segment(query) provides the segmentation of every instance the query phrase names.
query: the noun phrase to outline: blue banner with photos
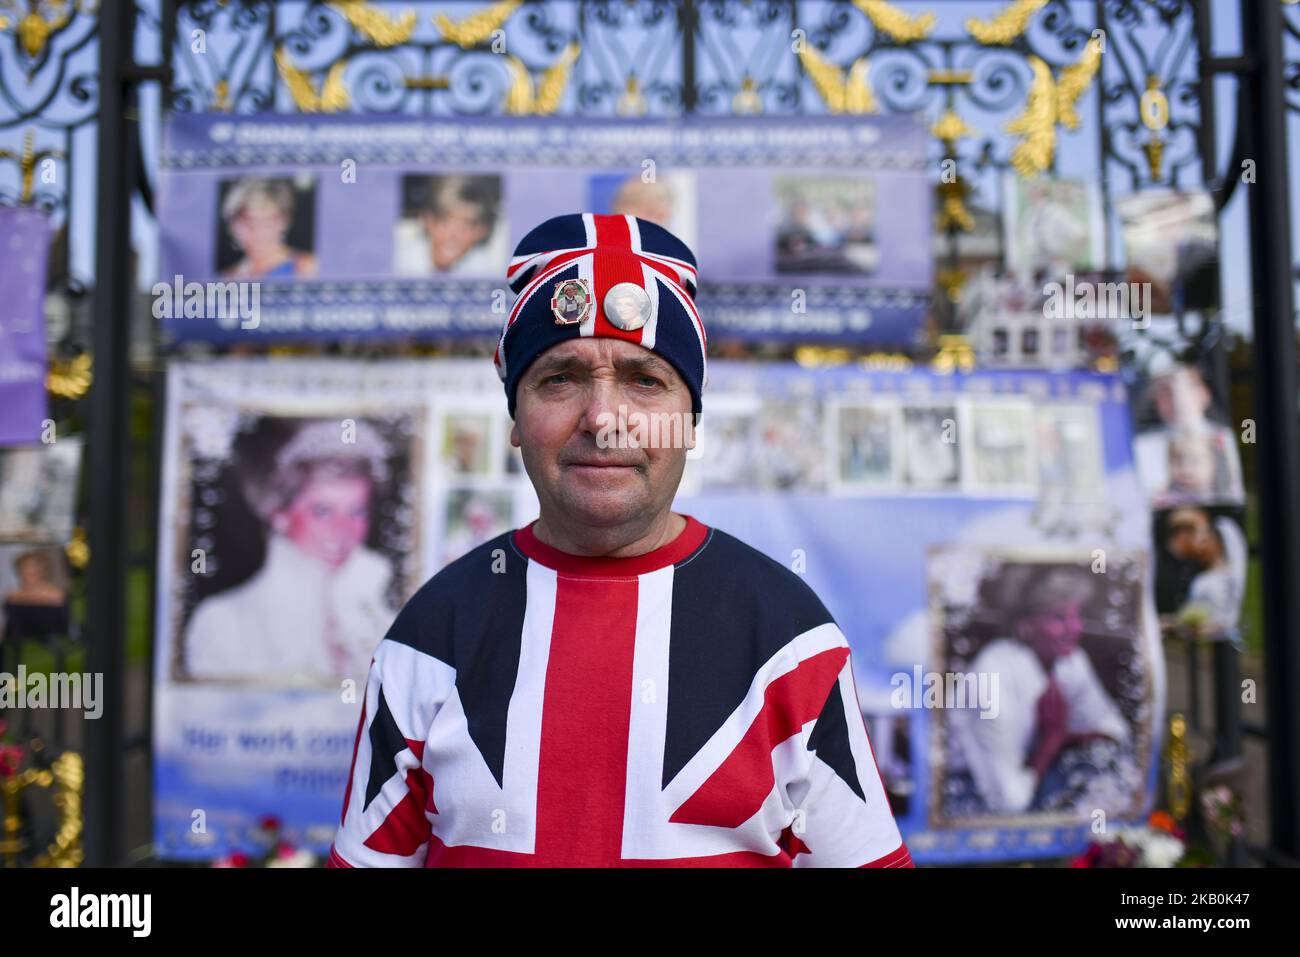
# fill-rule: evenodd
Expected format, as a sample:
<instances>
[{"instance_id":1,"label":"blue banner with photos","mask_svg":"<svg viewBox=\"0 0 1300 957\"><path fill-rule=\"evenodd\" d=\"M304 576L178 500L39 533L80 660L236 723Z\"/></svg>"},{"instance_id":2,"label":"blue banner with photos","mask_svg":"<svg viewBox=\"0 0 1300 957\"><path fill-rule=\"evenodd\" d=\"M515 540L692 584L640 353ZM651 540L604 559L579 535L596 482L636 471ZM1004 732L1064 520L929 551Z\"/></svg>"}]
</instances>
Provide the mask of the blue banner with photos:
<instances>
[{"instance_id":1,"label":"blue banner with photos","mask_svg":"<svg viewBox=\"0 0 1300 957\"><path fill-rule=\"evenodd\" d=\"M715 363L700 431L703 454L689 462L676 508L728 531L806 576L851 643L861 709L897 820L917 863L950 863L1061 856L1083 851L1100 819L1109 828L1142 820L1154 802L1165 671L1152 594L1149 511L1134 464L1127 393L1117 376L1021 371L939 375L924 369L892 372ZM1049 717L1045 697L1066 702Z\"/></svg>"},{"instance_id":2,"label":"blue banner with photos","mask_svg":"<svg viewBox=\"0 0 1300 957\"><path fill-rule=\"evenodd\" d=\"M932 282L931 187L926 169L927 128L914 116L690 119L669 121L520 118L419 119L408 116L224 116L176 114L166 124L159 173L160 273L154 292L154 313L169 340L247 341L496 335L511 301L503 276L513 247L530 229L551 216L578 211L633 214L668 227L695 251L701 270L699 301L711 337L836 342L900 348L915 342L928 307Z\"/></svg>"},{"instance_id":3,"label":"blue banner with photos","mask_svg":"<svg viewBox=\"0 0 1300 957\"><path fill-rule=\"evenodd\" d=\"M675 509L737 536L806 577L850 641L861 708L896 817L918 863L991 861L1081 852L1101 814L1108 828L1144 818L1155 796L1165 671L1153 601L1149 503L1135 470L1127 391L1116 376L1018 371L962 374L713 362L696 448L690 452ZM154 774L156 840L163 857L204 858L257 847L263 816L276 816L288 841L324 852L337 824L360 708L357 693L374 647L405 600L438 569L485 541L537 517L537 500L513 445L500 383L487 359L384 361L230 358L172 364L169 375L156 640ZM367 515L346 541L327 543L278 516L314 495L344 499ZM338 447L339 428L349 428L356 473L323 485L301 482L302 464Z\"/></svg>"}]
</instances>

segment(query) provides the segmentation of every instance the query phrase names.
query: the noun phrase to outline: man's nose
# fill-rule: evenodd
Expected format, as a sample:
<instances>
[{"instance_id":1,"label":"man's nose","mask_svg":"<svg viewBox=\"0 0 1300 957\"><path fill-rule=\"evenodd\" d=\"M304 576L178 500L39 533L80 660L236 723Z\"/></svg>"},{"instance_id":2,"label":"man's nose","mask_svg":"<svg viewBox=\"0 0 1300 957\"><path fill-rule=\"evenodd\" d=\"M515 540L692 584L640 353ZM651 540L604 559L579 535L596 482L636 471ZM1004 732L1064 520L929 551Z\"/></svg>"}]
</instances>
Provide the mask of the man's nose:
<instances>
[{"instance_id":1,"label":"man's nose","mask_svg":"<svg viewBox=\"0 0 1300 957\"><path fill-rule=\"evenodd\" d=\"M610 432L621 428L619 421L618 410L621 394L615 382L611 379L597 376L592 378L586 393L580 427L582 431L595 435L603 431Z\"/></svg>"}]
</instances>

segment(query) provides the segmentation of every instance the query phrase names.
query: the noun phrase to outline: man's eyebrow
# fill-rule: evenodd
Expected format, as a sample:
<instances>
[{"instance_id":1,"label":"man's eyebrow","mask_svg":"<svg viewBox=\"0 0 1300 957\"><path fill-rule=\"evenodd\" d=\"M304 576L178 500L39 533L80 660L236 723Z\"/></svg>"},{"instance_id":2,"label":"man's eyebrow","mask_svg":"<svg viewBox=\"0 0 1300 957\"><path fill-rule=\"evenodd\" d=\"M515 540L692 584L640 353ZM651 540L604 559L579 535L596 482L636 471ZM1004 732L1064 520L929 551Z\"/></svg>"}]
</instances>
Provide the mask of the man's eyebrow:
<instances>
[{"instance_id":1,"label":"man's eyebrow","mask_svg":"<svg viewBox=\"0 0 1300 957\"><path fill-rule=\"evenodd\" d=\"M673 368L666 362L655 355L640 357L628 357L615 359L613 365L618 372L636 371L652 372L667 376ZM539 377L544 377L554 371L579 367L586 368L588 364L581 355L570 353L543 357L538 360L532 370Z\"/></svg>"},{"instance_id":2,"label":"man's eyebrow","mask_svg":"<svg viewBox=\"0 0 1300 957\"><path fill-rule=\"evenodd\" d=\"M664 376L673 368L663 360L655 356L647 356L643 357L632 357L616 359L614 365L617 371L639 371L654 372Z\"/></svg>"},{"instance_id":3,"label":"man's eyebrow","mask_svg":"<svg viewBox=\"0 0 1300 957\"><path fill-rule=\"evenodd\" d=\"M583 364L581 357L571 353L553 355L542 358L537 361L534 367L537 374L543 376L552 370L564 369Z\"/></svg>"}]
</instances>

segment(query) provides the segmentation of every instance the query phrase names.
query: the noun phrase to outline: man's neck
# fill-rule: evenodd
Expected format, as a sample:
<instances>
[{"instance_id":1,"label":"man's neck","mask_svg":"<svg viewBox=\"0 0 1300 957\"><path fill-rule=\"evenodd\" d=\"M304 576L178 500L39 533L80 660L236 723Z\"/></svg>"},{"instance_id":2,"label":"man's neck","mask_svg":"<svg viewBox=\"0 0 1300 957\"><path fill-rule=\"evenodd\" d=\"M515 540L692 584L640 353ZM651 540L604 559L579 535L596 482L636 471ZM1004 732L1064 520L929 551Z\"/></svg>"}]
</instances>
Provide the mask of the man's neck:
<instances>
[{"instance_id":1,"label":"man's neck","mask_svg":"<svg viewBox=\"0 0 1300 957\"><path fill-rule=\"evenodd\" d=\"M668 509L647 523L639 523L604 528L576 527L548 521L544 513L533 527L533 533L541 542L568 554L591 557L628 558L648 553L675 540L686 528L686 519Z\"/></svg>"}]
</instances>

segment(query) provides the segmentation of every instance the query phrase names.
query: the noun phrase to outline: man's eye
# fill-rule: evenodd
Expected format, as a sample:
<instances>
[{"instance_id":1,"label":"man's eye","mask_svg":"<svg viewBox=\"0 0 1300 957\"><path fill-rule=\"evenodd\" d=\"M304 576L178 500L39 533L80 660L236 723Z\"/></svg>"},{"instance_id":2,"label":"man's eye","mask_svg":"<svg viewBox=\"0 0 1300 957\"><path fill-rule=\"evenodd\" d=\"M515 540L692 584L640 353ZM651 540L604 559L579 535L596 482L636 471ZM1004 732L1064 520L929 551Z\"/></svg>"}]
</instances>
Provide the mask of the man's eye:
<instances>
[{"instance_id":1,"label":"man's eye","mask_svg":"<svg viewBox=\"0 0 1300 957\"><path fill-rule=\"evenodd\" d=\"M656 387L662 385L661 380L649 375L643 374L636 377L639 384L650 387Z\"/></svg>"},{"instance_id":2,"label":"man's eye","mask_svg":"<svg viewBox=\"0 0 1300 957\"><path fill-rule=\"evenodd\" d=\"M558 373L546 377L545 382L549 384L563 384L568 378L568 373Z\"/></svg>"}]
</instances>

